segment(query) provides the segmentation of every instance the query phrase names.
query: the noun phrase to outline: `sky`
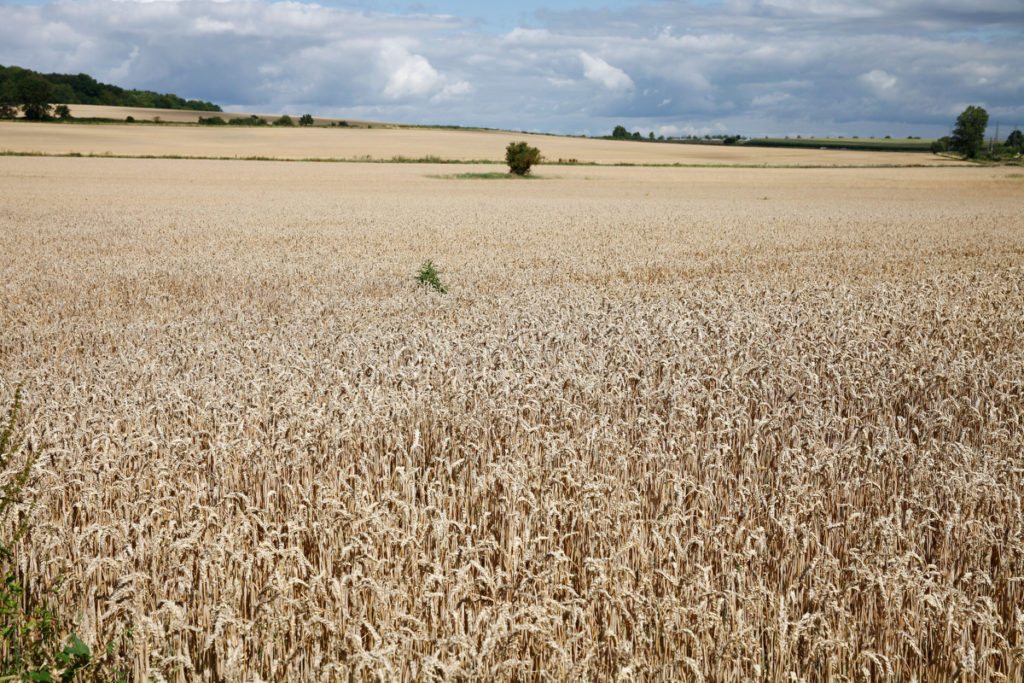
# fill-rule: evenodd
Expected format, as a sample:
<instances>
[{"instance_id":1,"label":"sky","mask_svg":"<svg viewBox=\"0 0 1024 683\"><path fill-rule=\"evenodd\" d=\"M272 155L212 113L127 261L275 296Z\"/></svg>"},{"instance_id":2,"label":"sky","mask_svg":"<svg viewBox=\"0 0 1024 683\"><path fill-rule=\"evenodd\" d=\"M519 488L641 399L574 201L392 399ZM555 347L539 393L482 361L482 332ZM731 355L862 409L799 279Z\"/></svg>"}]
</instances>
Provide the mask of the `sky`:
<instances>
[{"instance_id":1,"label":"sky","mask_svg":"<svg viewBox=\"0 0 1024 683\"><path fill-rule=\"evenodd\" d=\"M965 106L982 105L990 115L990 136L999 122L1001 137L1024 124L1024 0L689 0L584 2L559 0L483 3L466 0L281 2L267 0L0 0L0 63L57 73L87 73L104 82L216 102L227 111L303 114L406 123L476 126L568 134L604 135L620 124L632 131L666 136L700 134L932 137L946 135Z\"/></svg>"}]
</instances>

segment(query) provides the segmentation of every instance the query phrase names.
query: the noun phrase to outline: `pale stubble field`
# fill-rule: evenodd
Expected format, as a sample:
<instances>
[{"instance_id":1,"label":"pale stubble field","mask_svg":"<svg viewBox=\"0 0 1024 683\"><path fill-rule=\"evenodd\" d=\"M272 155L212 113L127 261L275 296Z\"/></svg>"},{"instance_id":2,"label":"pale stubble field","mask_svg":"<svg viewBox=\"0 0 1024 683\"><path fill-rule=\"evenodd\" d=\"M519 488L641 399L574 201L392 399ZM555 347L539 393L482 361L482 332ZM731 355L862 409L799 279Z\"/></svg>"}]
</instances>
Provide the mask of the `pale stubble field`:
<instances>
[{"instance_id":1,"label":"pale stubble field","mask_svg":"<svg viewBox=\"0 0 1024 683\"><path fill-rule=\"evenodd\" d=\"M1020 680L1024 672L1024 211L1024 177L1010 169L706 169L541 167L536 181L444 179L451 166L0 157L0 406L24 380L27 434L43 451L32 486L40 501L19 556L25 574L66 575L59 597L89 643L124 642L121 660L136 680L563 680L623 678L627 680ZM439 265L447 296L417 288L412 277L427 258Z\"/></svg>"}]
</instances>

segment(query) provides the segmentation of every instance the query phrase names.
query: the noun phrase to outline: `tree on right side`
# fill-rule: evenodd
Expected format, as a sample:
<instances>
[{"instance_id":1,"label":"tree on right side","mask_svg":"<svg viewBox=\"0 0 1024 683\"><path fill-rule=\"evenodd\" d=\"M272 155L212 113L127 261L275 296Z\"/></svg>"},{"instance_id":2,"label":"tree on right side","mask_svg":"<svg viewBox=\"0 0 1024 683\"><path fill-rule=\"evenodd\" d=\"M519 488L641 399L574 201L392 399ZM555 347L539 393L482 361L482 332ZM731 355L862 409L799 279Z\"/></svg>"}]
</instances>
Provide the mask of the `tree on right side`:
<instances>
[{"instance_id":1,"label":"tree on right side","mask_svg":"<svg viewBox=\"0 0 1024 683\"><path fill-rule=\"evenodd\" d=\"M988 114L983 107L968 106L958 117L950 139L950 149L962 154L967 158L975 158L983 145L984 135L988 122Z\"/></svg>"},{"instance_id":2,"label":"tree on right side","mask_svg":"<svg viewBox=\"0 0 1024 683\"><path fill-rule=\"evenodd\" d=\"M1005 146L1015 151L1024 152L1024 134L1018 129L1016 129L1010 133L1005 142Z\"/></svg>"}]
</instances>

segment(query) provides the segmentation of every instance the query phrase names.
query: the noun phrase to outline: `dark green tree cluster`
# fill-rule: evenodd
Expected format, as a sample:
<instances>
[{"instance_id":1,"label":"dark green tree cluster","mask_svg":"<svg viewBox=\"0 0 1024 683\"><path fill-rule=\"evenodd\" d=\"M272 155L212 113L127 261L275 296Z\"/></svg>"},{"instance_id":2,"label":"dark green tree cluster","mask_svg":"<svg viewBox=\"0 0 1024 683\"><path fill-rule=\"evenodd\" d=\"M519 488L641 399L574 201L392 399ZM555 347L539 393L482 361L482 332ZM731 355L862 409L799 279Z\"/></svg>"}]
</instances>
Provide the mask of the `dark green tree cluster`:
<instances>
[{"instance_id":1,"label":"dark green tree cluster","mask_svg":"<svg viewBox=\"0 0 1024 683\"><path fill-rule=\"evenodd\" d=\"M1010 151L1015 154L1019 154L1024 153L1024 134L1018 129L1014 129L1007 137L1003 145Z\"/></svg>"},{"instance_id":2,"label":"dark green tree cluster","mask_svg":"<svg viewBox=\"0 0 1024 683\"><path fill-rule=\"evenodd\" d=\"M255 115L249 115L251 116L233 118L227 121L228 125L243 126L266 126L271 125L264 119Z\"/></svg>"},{"instance_id":3,"label":"dark green tree cluster","mask_svg":"<svg viewBox=\"0 0 1024 683\"><path fill-rule=\"evenodd\" d=\"M51 108L52 103L139 107L169 109L187 109L218 112L222 109L213 103L197 100L187 100L174 94L162 94L150 91L127 89L99 82L87 74L43 74L16 66L0 66L0 118L14 118L19 107L26 118L37 120L46 119L52 115Z\"/></svg>"},{"instance_id":4,"label":"dark green tree cluster","mask_svg":"<svg viewBox=\"0 0 1024 683\"><path fill-rule=\"evenodd\" d=\"M968 106L957 118L951 135L939 139L932 143L931 149L934 153L953 152L961 155L967 159L983 158L996 161L1024 153L1024 134L1019 130L1012 131L1003 142L992 139L986 148L984 136L989 120L988 112L980 106Z\"/></svg>"},{"instance_id":5,"label":"dark green tree cluster","mask_svg":"<svg viewBox=\"0 0 1024 683\"><path fill-rule=\"evenodd\" d=\"M611 139L632 140L644 140L639 131L631 133L622 125L617 125L613 130L612 134L610 137Z\"/></svg>"},{"instance_id":6,"label":"dark green tree cluster","mask_svg":"<svg viewBox=\"0 0 1024 683\"><path fill-rule=\"evenodd\" d=\"M18 113L19 107L25 118L32 120L43 120L51 116L52 90L50 84L38 74L16 67L0 68L0 118L14 118Z\"/></svg>"},{"instance_id":7,"label":"dark green tree cluster","mask_svg":"<svg viewBox=\"0 0 1024 683\"><path fill-rule=\"evenodd\" d=\"M647 138L643 137L639 131L629 132L623 125L616 125L611 134L603 139L644 141L653 142L675 142L685 140L697 141L701 139L698 135L692 135L680 137L671 137L667 138L663 135L655 137L654 131L649 132ZM744 139L744 135L722 134L717 134L713 135L705 135L702 139L709 140L721 140L725 144L734 144Z\"/></svg>"},{"instance_id":8,"label":"dark green tree cluster","mask_svg":"<svg viewBox=\"0 0 1024 683\"><path fill-rule=\"evenodd\" d=\"M985 132L988 122L988 113L983 107L969 106L958 117L950 139L950 149L962 154L967 158L976 158L983 145Z\"/></svg>"}]
</instances>

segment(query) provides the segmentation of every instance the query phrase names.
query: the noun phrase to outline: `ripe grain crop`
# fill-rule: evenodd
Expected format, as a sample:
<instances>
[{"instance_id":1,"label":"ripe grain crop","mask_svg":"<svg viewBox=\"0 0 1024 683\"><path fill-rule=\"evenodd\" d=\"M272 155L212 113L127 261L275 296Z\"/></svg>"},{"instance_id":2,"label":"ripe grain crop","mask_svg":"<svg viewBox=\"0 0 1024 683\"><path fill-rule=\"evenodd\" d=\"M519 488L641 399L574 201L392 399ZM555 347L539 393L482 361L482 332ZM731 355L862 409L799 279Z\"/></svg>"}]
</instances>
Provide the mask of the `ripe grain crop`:
<instances>
[{"instance_id":1,"label":"ripe grain crop","mask_svg":"<svg viewBox=\"0 0 1024 683\"><path fill-rule=\"evenodd\" d=\"M1023 186L1000 169L762 170L562 168L539 183L434 178L444 167L0 157L0 406L23 380L29 444L48 443L32 482L40 501L18 557L25 575L64 573L60 607L81 619L78 634L95 645L121 638L133 680L166 680L1020 680L1024 674L1024 247ZM436 262L449 293L418 287L413 275L426 258Z\"/></svg>"},{"instance_id":2,"label":"ripe grain crop","mask_svg":"<svg viewBox=\"0 0 1024 683\"><path fill-rule=\"evenodd\" d=\"M446 130L381 127L296 128L216 126L86 125L0 121L0 152L129 156L166 156L189 157L346 160L352 161L437 158L448 161L489 161L503 164L506 145L512 140L523 140L540 149L546 160L573 159L585 163L616 164L802 166L916 166L968 164L927 153L768 148L735 146L672 144L537 135L481 130Z\"/></svg>"}]
</instances>

